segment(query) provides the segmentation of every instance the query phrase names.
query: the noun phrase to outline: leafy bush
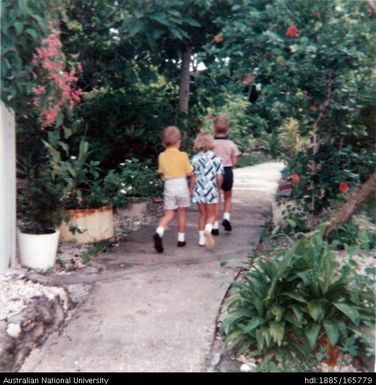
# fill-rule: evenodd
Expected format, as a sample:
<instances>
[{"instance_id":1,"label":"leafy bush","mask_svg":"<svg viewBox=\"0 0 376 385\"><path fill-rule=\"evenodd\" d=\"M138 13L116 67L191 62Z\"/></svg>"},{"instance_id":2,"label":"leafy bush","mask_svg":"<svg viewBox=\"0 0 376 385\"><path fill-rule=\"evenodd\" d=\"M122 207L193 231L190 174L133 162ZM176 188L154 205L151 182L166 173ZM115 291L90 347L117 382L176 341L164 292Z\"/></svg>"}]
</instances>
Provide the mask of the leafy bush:
<instances>
[{"instance_id":1,"label":"leafy bush","mask_svg":"<svg viewBox=\"0 0 376 385\"><path fill-rule=\"evenodd\" d=\"M77 156L71 154L68 144L60 140L60 136L52 135L49 136L50 142L44 142L44 143L50 155L50 164L53 170L53 174L60 182L63 186L63 201L65 209L72 209L97 208L111 203L111 197L107 192L103 180L103 174L98 161L90 160L89 143L82 138Z\"/></svg>"},{"instance_id":2,"label":"leafy bush","mask_svg":"<svg viewBox=\"0 0 376 385\"><path fill-rule=\"evenodd\" d=\"M374 295L367 280L355 272L352 267L346 265L337 270L334 253L323 239L325 226L321 225L314 231L293 244L291 250L280 258L272 260L260 259L252 269L246 272L242 281L234 283L232 295L222 316L221 330L229 348L234 348L241 352L249 350L255 355L265 355L280 361L284 351L304 360L328 337L333 348L343 345L350 336L362 337L360 326L365 325L372 327L374 323Z\"/></svg>"},{"instance_id":3,"label":"leafy bush","mask_svg":"<svg viewBox=\"0 0 376 385\"><path fill-rule=\"evenodd\" d=\"M54 232L56 228L60 225L63 219L62 187L53 176L50 170L46 167L34 171L33 175L29 180L25 189L18 194L17 211L20 222L19 226L23 232L34 234L44 234Z\"/></svg>"},{"instance_id":4,"label":"leafy bush","mask_svg":"<svg viewBox=\"0 0 376 385\"><path fill-rule=\"evenodd\" d=\"M77 155L71 155L70 146L61 140L58 134L54 133L49 136L50 142L44 142L50 154L50 161L54 176L63 184L63 202L66 209L87 208L95 208L110 204L117 206L123 206L127 204L130 197L141 199L160 195L162 184L155 169L149 162L143 163L134 158L125 160L117 169L109 170L104 170L99 161L92 159L94 152L89 150L89 143L83 138L80 143Z\"/></svg>"},{"instance_id":5,"label":"leafy bush","mask_svg":"<svg viewBox=\"0 0 376 385\"><path fill-rule=\"evenodd\" d=\"M163 184L155 168L148 162L144 163L135 158L130 159L127 159L119 165L119 169L115 171L111 170L105 177L104 184L113 198L113 204L117 207L125 206L131 200L133 202L143 200L146 198L161 196Z\"/></svg>"}]
</instances>

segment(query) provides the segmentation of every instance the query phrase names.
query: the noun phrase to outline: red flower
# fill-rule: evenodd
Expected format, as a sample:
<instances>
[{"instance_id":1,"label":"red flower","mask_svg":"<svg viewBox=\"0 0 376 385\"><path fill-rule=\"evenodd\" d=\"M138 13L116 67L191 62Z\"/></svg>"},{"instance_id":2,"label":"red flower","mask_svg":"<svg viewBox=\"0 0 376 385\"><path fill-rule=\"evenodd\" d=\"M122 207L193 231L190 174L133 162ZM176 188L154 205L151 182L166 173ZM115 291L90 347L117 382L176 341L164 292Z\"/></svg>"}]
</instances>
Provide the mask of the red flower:
<instances>
[{"instance_id":1,"label":"red flower","mask_svg":"<svg viewBox=\"0 0 376 385\"><path fill-rule=\"evenodd\" d=\"M318 18L322 17L321 16L321 14L318 10L316 13L315 11L315 16Z\"/></svg>"},{"instance_id":2,"label":"red flower","mask_svg":"<svg viewBox=\"0 0 376 385\"><path fill-rule=\"evenodd\" d=\"M298 175L294 175L292 178L292 182L295 184L299 184L300 180L300 177Z\"/></svg>"},{"instance_id":3,"label":"red flower","mask_svg":"<svg viewBox=\"0 0 376 385\"><path fill-rule=\"evenodd\" d=\"M347 183L343 182L342 181L339 185L339 188L340 192L344 192L348 191L349 187Z\"/></svg>"},{"instance_id":4,"label":"red flower","mask_svg":"<svg viewBox=\"0 0 376 385\"><path fill-rule=\"evenodd\" d=\"M218 35L215 35L214 40L216 43L222 43L224 40L224 36L220 34L216 34Z\"/></svg>"},{"instance_id":5,"label":"red flower","mask_svg":"<svg viewBox=\"0 0 376 385\"><path fill-rule=\"evenodd\" d=\"M286 36L291 37L295 37L298 33L299 32L296 26L291 26L287 29Z\"/></svg>"}]
</instances>

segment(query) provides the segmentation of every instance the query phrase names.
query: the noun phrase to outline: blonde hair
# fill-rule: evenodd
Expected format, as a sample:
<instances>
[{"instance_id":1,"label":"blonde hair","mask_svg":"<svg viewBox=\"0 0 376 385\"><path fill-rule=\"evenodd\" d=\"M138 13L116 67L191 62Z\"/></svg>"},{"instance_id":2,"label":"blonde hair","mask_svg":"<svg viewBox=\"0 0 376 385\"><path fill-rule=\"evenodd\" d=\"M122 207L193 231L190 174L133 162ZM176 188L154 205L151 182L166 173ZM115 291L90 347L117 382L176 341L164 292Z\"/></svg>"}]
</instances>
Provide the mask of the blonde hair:
<instances>
[{"instance_id":1,"label":"blonde hair","mask_svg":"<svg viewBox=\"0 0 376 385\"><path fill-rule=\"evenodd\" d=\"M224 116L219 116L215 118L214 123L214 132L217 134L226 134L228 131L230 122L228 118Z\"/></svg>"},{"instance_id":2,"label":"blonde hair","mask_svg":"<svg viewBox=\"0 0 376 385\"><path fill-rule=\"evenodd\" d=\"M179 130L176 126L168 126L163 130L162 139L162 143L163 143L165 147L176 145L181 138L181 134Z\"/></svg>"},{"instance_id":3,"label":"blonde hair","mask_svg":"<svg viewBox=\"0 0 376 385\"><path fill-rule=\"evenodd\" d=\"M199 133L196 138L195 140L193 149L197 152L201 151L212 150L215 146L215 144L213 136L207 133Z\"/></svg>"}]
</instances>

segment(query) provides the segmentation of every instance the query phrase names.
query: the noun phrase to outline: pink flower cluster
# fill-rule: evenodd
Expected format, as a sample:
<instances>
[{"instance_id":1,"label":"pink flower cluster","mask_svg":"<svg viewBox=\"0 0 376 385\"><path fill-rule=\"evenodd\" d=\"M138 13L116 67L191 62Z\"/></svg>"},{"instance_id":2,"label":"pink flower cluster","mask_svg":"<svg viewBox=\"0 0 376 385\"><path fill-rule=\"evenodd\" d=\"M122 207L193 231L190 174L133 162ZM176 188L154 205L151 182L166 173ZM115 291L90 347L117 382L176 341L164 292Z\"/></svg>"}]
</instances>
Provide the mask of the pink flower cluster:
<instances>
[{"instance_id":1,"label":"pink flower cluster","mask_svg":"<svg viewBox=\"0 0 376 385\"><path fill-rule=\"evenodd\" d=\"M36 53L34 54L32 63L34 67L33 78L38 79L39 83L34 89L34 106L41 108L40 121L43 129L55 123L59 112L65 107L71 109L80 101L82 94L82 90L74 87L79 79L74 69L67 71L65 69L65 58L62 52L62 45L59 38L60 32L52 28L50 35L42 41L42 47L36 49ZM77 63L76 66L79 71L83 71L80 63Z\"/></svg>"}]
</instances>

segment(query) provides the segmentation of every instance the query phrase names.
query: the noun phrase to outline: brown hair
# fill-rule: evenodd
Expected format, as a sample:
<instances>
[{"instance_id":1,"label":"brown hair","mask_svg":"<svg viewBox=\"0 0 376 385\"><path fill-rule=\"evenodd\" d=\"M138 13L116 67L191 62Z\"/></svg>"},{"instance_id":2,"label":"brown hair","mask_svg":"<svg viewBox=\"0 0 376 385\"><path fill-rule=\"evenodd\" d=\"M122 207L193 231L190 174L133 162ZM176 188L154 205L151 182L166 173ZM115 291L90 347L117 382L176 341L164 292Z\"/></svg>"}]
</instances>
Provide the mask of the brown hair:
<instances>
[{"instance_id":1,"label":"brown hair","mask_svg":"<svg viewBox=\"0 0 376 385\"><path fill-rule=\"evenodd\" d=\"M196 138L195 140L193 149L198 152L201 151L212 150L215 146L215 144L213 136L207 133L199 133Z\"/></svg>"},{"instance_id":2,"label":"brown hair","mask_svg":"<svg viewBox=\"0 0 376 385\"><path fill-rule=\"evenodd\" d=\"M177 143L181 138L181 134L179 130L176 126L168 126L163 130L162 139L162 143L167 147L172 146L177 144Z\"/></svg>"},{"instance_id":3,"label":"brown hair","mask_svg":"<svg viewBox=\"0 0 376 385\"><path fill-rule=\"evenodd\" d=\"M214 132L217 134L225 134L228 132L230 123L228 118L224 116L219 116L215 118L214 125Z\"/></svg>"}]
</instances>

